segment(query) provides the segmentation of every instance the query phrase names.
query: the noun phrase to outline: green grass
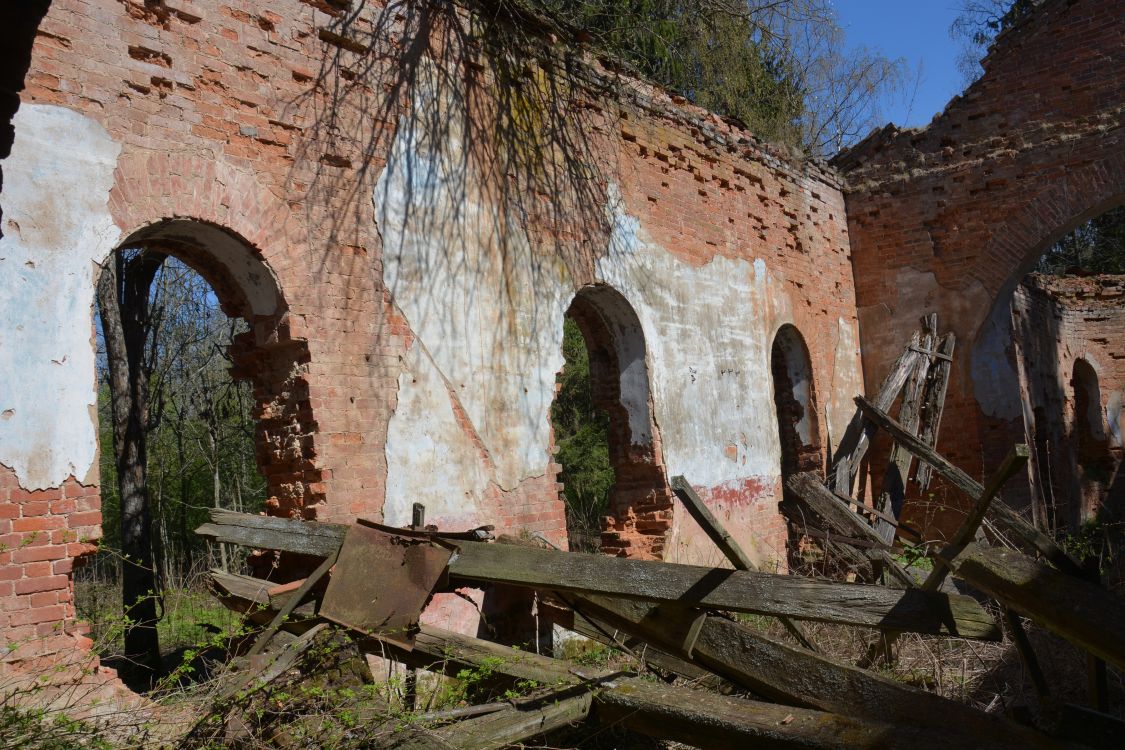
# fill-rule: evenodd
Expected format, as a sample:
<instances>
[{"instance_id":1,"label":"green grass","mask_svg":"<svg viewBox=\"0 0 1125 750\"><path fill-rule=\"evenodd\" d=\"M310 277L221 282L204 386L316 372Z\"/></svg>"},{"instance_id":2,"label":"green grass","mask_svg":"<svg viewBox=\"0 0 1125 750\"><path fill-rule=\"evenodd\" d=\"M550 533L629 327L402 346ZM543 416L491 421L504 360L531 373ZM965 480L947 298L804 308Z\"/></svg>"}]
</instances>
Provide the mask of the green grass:
<instances>
[{"instance_id":1,"label":"green grass","mask_svg":"<svg viewBox=\"0 0 1125 750\"><path fill-rule=\"evenodd\" d=\"M224 634L231 633L238 627L239 618L215 599L206 589L201 588L169 589L163 593L163 616L156 625L162 654L186 647L193 647L210 640L216 630ZM100 653L105 656L119 655L123 648L124 619L122 614L120 585L112 583L80 580L75 585L75 601L78 617L91 625L91 637Z\"/></svg>"}]
</instances>

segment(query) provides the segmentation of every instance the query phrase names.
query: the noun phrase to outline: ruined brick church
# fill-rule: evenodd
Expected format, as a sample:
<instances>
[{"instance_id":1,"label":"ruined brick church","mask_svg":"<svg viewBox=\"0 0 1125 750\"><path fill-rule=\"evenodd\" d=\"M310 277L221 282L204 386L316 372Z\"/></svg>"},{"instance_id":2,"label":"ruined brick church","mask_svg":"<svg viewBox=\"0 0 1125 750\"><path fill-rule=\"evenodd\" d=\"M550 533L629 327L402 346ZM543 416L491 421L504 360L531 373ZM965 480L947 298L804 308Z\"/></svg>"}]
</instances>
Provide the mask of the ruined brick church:
<instances>
[{"instance_id":1,"label":"ruined brick church","mask_svg":"<svg viewBox=\"0 0 1125 750\"><path fill-rule=\"evenodd\" d=\"M716 562L709 541L673 501L668 477L683 474L762 566L784 568L788 531L779 510L784 462L822 469L856 410L852 398L875 388L927 312L958 338L938 450L977 478L994 468L1012 442L1074 444L1072 455L1035 456L1017 495L1033 506L1046 476L1078 476L1082 520L1122 497L1125 317L1119 280L1019 284L1048 246L1080 223L1125 201L1125 1L1045 0L1027 20L1001 35L983 63L985 73L924 129L885 127L827 163L799 157L546 34L528 31L514 48L490 43L477 18L444 3L329 0L34 0L4 30L0 150L0 623L9 662L89 646L74 612L71 575L101 534L93 309L98 268L118 248L159 247L184 261L211 283L225 312L250 324L232 350L236 375L254 386L258 463L269 485L269 513L317 520L368 518L405 526L415 501L443 529L494 523L500 532L537 532L561 547L568 541L550 418L566 316L576 321L589 347L594 396L609 414L610 456L617 481L602 541L606 552L680 562ZM457 621L461 604L449 600L428 615Z\"/></svg>"}]
</instances>

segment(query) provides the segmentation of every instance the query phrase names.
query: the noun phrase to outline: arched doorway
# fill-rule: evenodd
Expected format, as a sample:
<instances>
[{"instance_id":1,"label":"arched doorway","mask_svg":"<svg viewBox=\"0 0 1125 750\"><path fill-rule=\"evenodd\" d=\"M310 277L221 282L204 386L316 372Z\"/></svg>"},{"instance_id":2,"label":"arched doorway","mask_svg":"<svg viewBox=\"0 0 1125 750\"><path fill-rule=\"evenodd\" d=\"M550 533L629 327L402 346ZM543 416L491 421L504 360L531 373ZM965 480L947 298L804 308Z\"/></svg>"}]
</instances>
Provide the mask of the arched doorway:
<instances>
[{"instance_id":1,"label":"arched doorway","mask_svg":"<svg viewBox=\"0 0 1125 750\"><path fill-rule=\"evenodd\" d=\"M1012 410L1014 419L1011 441L1023 439L1032 449L1028 465L1028 484L1009 487L1005 494L1015 506L1029 505L1036 524L1045 531L1076 532L1081 525L1100 516L1113 496L1124 446L1109 425L1119 423L1125 391L1124 343L1118 334L1125 319L1120 301L1125 281L1125 206L1118 195L1105 210L1088 211L1033 248L1020 271L1030 271L1016 280L1003 322L1010 322L1010 332L996 325L994 335L1007 348L993 347L991 360L1002 364L1001 355L1013 357L1011 369L1019 384L1007 389L1018 402Z\"/></svg>"},{"instance_id":2,"label":"arched doorway","mask_svg":"<svg viewBox=\"0 0 1125 750\"><path fill-rule=\"evenodd\" d=\"M302 365L309 360L306 345L287 336L286 307L279 284L260 254L232 231L204 222L179 219L157 222L129 235L109 256L97 282L98 338L104 345L99 393L104 418L102 496L113 516L102 515L120 562L117 569L126 624L121 654L126 675L142 687L159 670L161 650L156 624L186 582L182 566L168 564L190 556L195 537L189 531L206 519L207 509L300 511L302 482L317 478L310 445L303 440L313 429ZM160 554L174 536L176 551L172 556Z\"/></svg>"},{"instance_id":3,"label":"arched doorway","mask_svg":"<svg viewBox=\"0 0 1125 750\"><path fill-rule=\"evenodd\" d=\"M787 324L781 327L775 336L771 349L770 368L780 444L780 469L783 483L791 475L799 472L819 470L822 465L815 393L810 356L803 338L795 326Z\"/></svg>"},{"instance_id":4,"label":"arched doorway","mask_svg":"<svg viewBox=\"0 0 1125 750\"><path fill-rule=\"evenodd\" d=\"M632 305L619 293L607 285L593 285L580 290L567 310L566 318L571 340L579 334L585 352L569 351L560 387L580 389L587 384L589 408L583 409L583 423L563 424L559 405L574 399L570 393L560 393L552 412L565 495L567 483L581 481L576 473L612 472L612 482L599 482L600 505L586 506L588 528L590 513L603 519L599 548L606 554L661 560L672 521L672 502L661 461L658 435L653 418L644 333ZM592 456L581 470L568 455L566 443L582 433L591 444L584 452ZM587 368L586 383L568 383L566 367ZM568 530L573 531L584 525L574 518L573 498L568 495ZM596 453L604 452L604 461L597 460Z\"/></svg>"},{"instance_id":5,"label":"arched doorway","mask_svg":"<svg viewBox=\"0 0 1125 750\"><path fill-rule=\"evenodd\" d=\"M1075 526L1096 518L1113 471L1113 460L1109 451L1103 416L1102 396L1097 373L1091 364L1085 359L1076 359L1071 380L1073 409L1071 426L1072 456L1074 471L1073 506L1077 516Z\"/></svg>"}]
</instances>

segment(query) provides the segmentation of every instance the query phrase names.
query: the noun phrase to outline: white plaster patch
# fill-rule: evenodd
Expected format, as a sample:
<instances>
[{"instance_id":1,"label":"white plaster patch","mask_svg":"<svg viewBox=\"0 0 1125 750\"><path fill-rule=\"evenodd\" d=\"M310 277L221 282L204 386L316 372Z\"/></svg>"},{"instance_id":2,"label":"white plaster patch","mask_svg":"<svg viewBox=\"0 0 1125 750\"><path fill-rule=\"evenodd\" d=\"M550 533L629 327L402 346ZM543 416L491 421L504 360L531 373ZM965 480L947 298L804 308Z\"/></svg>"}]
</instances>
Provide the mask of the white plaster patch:
<instances>
[{"instance_id":1,"label":"white plaster patch","mask_svg":"<svg viewBox=\"0 0 1125 750\"><path fill-rule=\"evenodd\" d=\"M428 356L416 342L404 358L404 368L399 378L397 408L390 424L386 444L388 471L385 503L383 510L385 524L404 527L411 523L413 502L422 502L426 507L427 520L447 528L467 527L482 521L471 515L481 504L489 479L478 449L458 423L446 384Z\"/></svg>"},{"instance_id":2,"label":"white plaster patch","mask_svg":"<svg viewBox=\"0 0 1125 750\"><path fill-rule=\"evenodd\" d=\"M860 357L858 342L858 327L856 321L840 317L837 321L837 330L833 364L831 392L828 397L825 419L831 434L824 439L831 440L833 451L845 432L855 410L854 397L865 393L862 375L859 365Z\"/></svg>"},{"instance_id":3,"label":"white plaster patch","mask_svg":"<svg viewBox=\"0 0 1125 750\"><path fill-rule=\"evenodd\" d=\"M614 198L610 207L613 231L608 255L597 263L597 274L631 301L644 330L656 422L660 427L664 458L669 476L681 474L698 486L711 487L748 476L775 477L779 469L780 449L770 383L769 356L774 320L789 320L788 298L781 284L773 281L763 261L749 262L718 257L702 267L691 267L652 242L638 221L627 213L622 200ZM736 455L733 465L724 452L735 445Z\"/></svg>"},{"instance_id":4,"label":"white plaster patch","mask_svg":"<svg viewBox=\"0 0 1125 750\"><path fill-rule=\"evenodd\" d=\"M548 412L554 396L555 377L563 362L561 350L563 317L574 287L560 259L536 256L519 222L480 189L481 180L469 158L458 118L444 118L441 98L455 95L422 84L412 114L403 118L373 198L384 247L384 280L396 303L456 395L494 465L494 481L506 490L515 488L523 479L543 475L550 460ZM432 65L422 65L419 78L435 80Z\"/></svg>"},{"instance_id":5,"label":"white plaster patch","mask_svg":"<svg viewBox=\"0 0 1125 750\"><path fill-rule=\"evenodd\" d=\"M67 108L24 103L14 117L15 139L10 157L3 162L3 188L0 199L3 210L3 236L0 240L0 274L5 290L0 299L0 414L0 462L14 470L25 489L42 489L60 485L71 475L87 481L96 469L97 446L95 360L93 337L93 313L97 266L121 240L106 205L120 148L99 123Z\"/></svg>"},{"instance_id":6,"label":"white plaster patch","mask_svg":"<svg viewBox=\"0 0 1125 750\"><path fill-rule=\"evenodd\" d=\"M1122 415L1125 410L1125 395L1120 391L1113 391L1109 396L1105 410L1107 426L1111 443L1115 447L1120 448L1125 447L1125 437L1123 433Z\"/></svg>"}]
</instances>

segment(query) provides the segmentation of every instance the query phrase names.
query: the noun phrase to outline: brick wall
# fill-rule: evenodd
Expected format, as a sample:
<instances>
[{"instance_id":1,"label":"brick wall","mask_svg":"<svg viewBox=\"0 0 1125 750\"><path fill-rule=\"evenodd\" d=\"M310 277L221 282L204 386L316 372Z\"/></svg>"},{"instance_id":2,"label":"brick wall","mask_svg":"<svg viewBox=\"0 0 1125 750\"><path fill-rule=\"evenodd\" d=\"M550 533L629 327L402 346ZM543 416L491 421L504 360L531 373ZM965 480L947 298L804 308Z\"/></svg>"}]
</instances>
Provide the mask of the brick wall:
<instances>
[{"instance_id":1,"label":"brick wall","mask_svg":"<svg viewBox=\"0 0 1125 750\"><path fill-rule=\"evenodd\" d=\"M0 392L0 412L19 420L32 400L46 402L48 418L16 435L0 421L0 523L9 542L0 557L4 636L52 636L9 660L62 649L81 635L72 607L68 573L100 533L96 444L77 445L66 435L91 425L90 402L73 407L34 395L38 375L89 356L94 266L122 243L163 242L210 280L226 312L247 318L252 329L235 344L236 374L254 385L259 463L270 484L269 512L338 521L362 516L392 521L423 491L428 521L445 526L492 522L501 531L538 531L566 543L547 415L561 358L562 318L581 288L610 285L634 308L645 342L653 435L639 458L630 438L617 516L645 538L643 555L713 562L714 547L667 499L663 474L684 473L744 544L784 566L786 529L779 515L781 454L769 378L770 346L781 325L795 325L808 345L822 436L841 434L861 385L855 301L843 196L833 170L761 143L738 127L577 54L558 67L547 39L514 70L456 32L464 16L439 3L387 15L377 3L349 15L342 4L283 0L268 6L248 0L55 0L38 27L16 119L16 148L5 162L3 244L34 291L5 314L31 316L68 298L56 324L80 338L71 348L40 355L35 325L5 331L0 356L4 377L20 372L20 387ZM463 170L414 195L400 190L404 163ZM18 442L40 441L69 475L7 460ZM464 119L431 117L435 103L471 103ZM74 389L93 392L91 366L70 376ZM566 68L581 74L555 90L549 72ZM550 132L547 121L566 136L546 146L527 133ZM494 152L496 123L509 125L507 151ZM72 234L46 230L68 225L78 201L85 212ZM0 267L0 299L13 294L12 270ZM94 133L106 144L97 152L78 133ZM264 308L253 300L268 287L277 298ZM430 257L425 242L441 243L444 255ZM441 86L470 86L462 100ZM30 475L48 477L32 493ZM39 169L50 155L58 172Z\"/></svg>"},{"instance_id":2,"label":"brick wall","mask_svg":"<svg viewBox=\"0 0 1125 750\"><path fill-rule=\"evenodd\" d=\"M997 466L1010 445L1023 437L1019 391L1010 344L1009 303L1015 286L1049 245L1071 228L1125 199L1125 145L1121 133L1125 55L1121 18L1125 16L1122 0L1047 0L1024 22L1000 35L983 62L984 74L925 128L902 131L889 125L835 160L847 178L847 204L867 384L878 384L925 312L939 312L941 326L957 333L958 346L939 448L951 460L978 478ZM963 499L939 484L934 491L944 503L956 505Z\"/></svg>"},{"instance_id":3,"label":"brick wall","mask_svg":"<svg viewBox=\"0 0 1125 750\"><path fill-rule=\"evenodd\" d=\"M1014 297L1012 311L1021 386L1027 425L1027 442L1033 449L1030 463L1033 509L1037 521L1047 528L1074 529L1086 521L1120 522L1125 511L1125 481L1120 472L1125 445L1122 435L1122 404L1125 399L1125 276L1053 277L1033 274L1018 287Z\"/></svg>"}]
</instances>

